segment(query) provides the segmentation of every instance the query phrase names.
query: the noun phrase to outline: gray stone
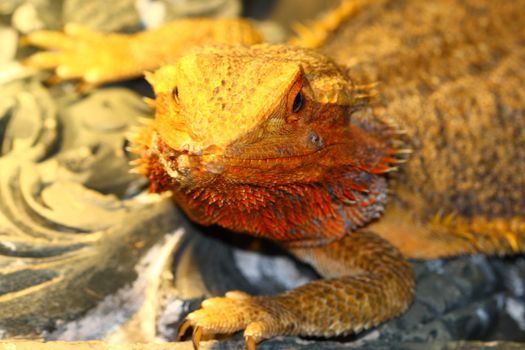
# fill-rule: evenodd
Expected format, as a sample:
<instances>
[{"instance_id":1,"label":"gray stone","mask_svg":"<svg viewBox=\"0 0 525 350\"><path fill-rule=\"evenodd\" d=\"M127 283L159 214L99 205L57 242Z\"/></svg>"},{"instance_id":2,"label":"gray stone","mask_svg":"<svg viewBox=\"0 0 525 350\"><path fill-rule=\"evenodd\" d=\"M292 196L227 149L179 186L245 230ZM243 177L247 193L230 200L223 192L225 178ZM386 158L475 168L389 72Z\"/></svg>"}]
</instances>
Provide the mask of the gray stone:
<instances>
[{"instance_id":1,"label":"gray stone","mask_svg":"<svg viewBox=\"0 0 525 350\"><path fill-rule=\"evenodd\" d=\"M95 97L71 103L68 108L55 101L37 81L30 79L15 81L4 86L5 93L0 97L1 114L0 119L0 308L0 329L3 336L40 336L53 331L59 326L83 314L109 295L138 279L136 265L151 247L176 226L176 217L172 203L166 198L144 201L140 196L139 178L128 173L124 134L141 113L139 97L127 91L106 92L112 98L111 112L125 116L118 120L118 129L113 118L105 118L100 107L98 111L102 117L95 126L74 113L77 102L87 104L96 111L106 100Z\"/></svg>"},{"instance_id":2,"label":"gray stone","mask_svg":"<svg viewBox=\"0 0 525 350\"><path fill-rule=\"evenodd\" d=\"M76 0L65 0L63 5L64 23L78 23L100 31L135 31L142 28L154 28L166 22L177 18L191 16L222 17L234 17L240 13L240 2L236 0L194 0L190 1L138 0L119 0L115 1L95 0L90 1Z\"/></svg>"},{"instance_id":3,"label":"gray stone","mask_svg":"<svg viewBox=\"0 0 525 350\"><path fill-rule=\"evenodd\" d=\"M139 15L135 5L135 0L115 0L111 1L101 0L92 0L88 1L78 0L64 0L63 7L63 24L71 23L75 23L83 25L93 29L106 32L127 30L135 31L140 28Z\"/></svg>"},{"instance_id":4,"label":"gray stone","mask_svg":"<svg viewBox=\"0 0 525 350\"><path fill-rule=\"evenodd\" d=\"M2 47L2 51L0 51L0 66L5 64L13 60L14 60L17 49L18 34L13 28L7 27L0 27L0 47Z\"/></svg>"}]
</instances>

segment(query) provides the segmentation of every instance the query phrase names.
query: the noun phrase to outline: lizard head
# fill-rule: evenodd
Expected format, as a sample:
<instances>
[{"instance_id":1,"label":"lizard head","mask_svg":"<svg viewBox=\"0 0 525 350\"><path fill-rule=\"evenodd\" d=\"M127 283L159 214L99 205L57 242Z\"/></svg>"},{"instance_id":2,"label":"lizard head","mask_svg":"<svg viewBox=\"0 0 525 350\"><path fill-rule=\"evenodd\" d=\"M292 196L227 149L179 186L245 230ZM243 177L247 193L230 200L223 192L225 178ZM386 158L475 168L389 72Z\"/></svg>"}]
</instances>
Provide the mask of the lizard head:
<instances>
[{"instance_id":1,"label":"lizard head","mask_svg":"<svg viewBox=\"0 0 525 350\"><path fill-rule=\"evenodd\" d=\"M246 207L250 201L273 200L275 196L297 188L306 200L310 193L307 188L323 191L328 211L358 203L362 207L369 206L370 214L357 214L355 227L374 217L382 208L386 189L381 174L390 171L394 153L390 140L392 128L376 121L363 108L363 93L336 64L321 54L311 50L278 45L263 44L250 47L234 46L199 48L180 58L172 65L166 66L146 77L155 90L155 119L146 139L138 142L146 145L142 157L146 164L141 170L150 178L152 191L174 190L176 199L192 215L191 205L203 192L212 200ZM206 220L194 215L201 223Z\"/></svg>"}]
</instances>

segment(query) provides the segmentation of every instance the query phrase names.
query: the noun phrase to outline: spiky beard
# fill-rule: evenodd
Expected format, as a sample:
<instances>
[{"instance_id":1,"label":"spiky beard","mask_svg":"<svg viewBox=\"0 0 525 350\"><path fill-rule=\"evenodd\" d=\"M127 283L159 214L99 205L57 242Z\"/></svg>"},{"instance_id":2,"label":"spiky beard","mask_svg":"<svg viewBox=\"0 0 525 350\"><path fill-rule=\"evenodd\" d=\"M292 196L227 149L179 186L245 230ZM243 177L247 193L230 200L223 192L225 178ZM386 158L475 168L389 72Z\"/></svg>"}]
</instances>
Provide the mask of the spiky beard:
<instances>
[{"instance_id":1,"label":"spiky beard","mask_svg":"<svg viewBox=\"0 0 525 350\"><path fill-rule=\"evenodd\" d=\"M224 177L218 176L211 182L194 187L187 184L192 172L182 175L176 167L174 157L177 153L164 143L151 125L141 128L134 136L131 151L141 157L133 162L134 170L150 179L149 191L154 192L172 191L174 199L190 218L204 225L217 224L237 232L245 233L291 244L318 244L337 239L379 217L383 211L387 200L387 182L384 174L395 169L395 163L403 161L407 151L393 149L380 169L366 171L350 167L338 169L332 173L338 174L323 183L291 183L268 186L255 183L233 184ZM393 134L398 134L397 129L391 128Z\"/></svg>"}]
</instances>

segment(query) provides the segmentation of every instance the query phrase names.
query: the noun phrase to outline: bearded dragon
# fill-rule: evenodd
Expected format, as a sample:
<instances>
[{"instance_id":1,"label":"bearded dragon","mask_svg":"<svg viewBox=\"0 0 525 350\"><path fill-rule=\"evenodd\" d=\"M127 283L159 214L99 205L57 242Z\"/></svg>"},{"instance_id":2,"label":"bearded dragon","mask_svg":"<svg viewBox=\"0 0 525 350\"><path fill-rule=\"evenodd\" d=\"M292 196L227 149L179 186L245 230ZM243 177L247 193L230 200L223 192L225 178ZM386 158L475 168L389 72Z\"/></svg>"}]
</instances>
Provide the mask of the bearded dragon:
<instances>
[{"instance_id":1,"label":"bearded dragon","mask_svg":"<svg viewBox=\"0 0 525 350\"><path fill-rule=\"evenodd\" d=\"M248 349L254 349L259 341L280 335L333 337L357 332L374 326L407 310L414 295L414 278L407 258L426 259L473 253L504 255L525 252L525 93L524 4L520 1L459 0L435 1L406 0L346 1L308 27L300 27L298 36L285 45L262 44L258 31L246 20L183 19L151 31L130 35L96 33L70 24L64 32L34 32L27 39L30 43L57 51L35 53L27 62L36 67L55 68L60 79L79 78L92 85L137 75L143 71L162 67L145 76L155 90L155 119L134 135L132 151L139 156L133 163L135 170L149 179L151 192L171 191L175 201L190 218L203 225L215 225L275 241L299 259L312 265L323 278L275 296L253 296L237 291L203 301L202 308L189 314L178 330L181 337L191 326L195 348L203 335L243 331Z\"/></svg>"}]
</instances>

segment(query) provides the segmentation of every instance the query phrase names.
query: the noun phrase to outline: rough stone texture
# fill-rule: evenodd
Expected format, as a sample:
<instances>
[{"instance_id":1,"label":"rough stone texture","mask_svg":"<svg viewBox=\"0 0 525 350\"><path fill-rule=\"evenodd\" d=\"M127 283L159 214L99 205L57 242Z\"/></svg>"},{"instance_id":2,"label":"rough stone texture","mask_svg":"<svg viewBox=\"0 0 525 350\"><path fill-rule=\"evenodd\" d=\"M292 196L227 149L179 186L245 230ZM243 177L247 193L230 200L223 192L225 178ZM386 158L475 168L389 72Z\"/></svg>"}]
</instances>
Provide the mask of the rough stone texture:
<instances>
[{"instance_id":1,"label":"rough stone texture","mask_svg":"<svg viewBox=\"0 0 525 350\"><path fill-rule=\"evenodd\" d=\"M0 6L0 15L4 15L9 18L12 25L21 32L26 33L36 29L60 29L65 23L77 23L101 31L135 31L142 28L155 27L167 21L186 16L231 17L238 15L241 9L240 0L195 0L191 1L145 0L117 0L113 1L95 0L88 1L78 0L62 0L58 1L44 0L3 0Z\"/></svg>"},{"instance_id":2,"label":"rough stone texture","mask_svg":"<svg viewBox=\"0 0 525 350\"><path fill-rule=\"evenodd\" d=\"M128 173L123 132L136 122L134 116L140 115L140 99L128 91L109 90L104 93L95 93L79 102L70 96L66 101L54 100L37 80L30 78L2 85L0 124L0 310L0 328L3 336L31 336L51 332L62 323L77 317L111 294L137 279L136 265L144 254L163 236L175 227L174 207L167 198L144 201L138 194L143 184L142 180ZM115 109L123 112L121 120L109 117ZM96 112L99 119L83 114L84 109Z\"/></svg>"},{"instance_id":3,"label":"rough stone texture","mask_svg":"<svg viewBox=\"0 0 525 350\"><path fill-rule=\"evenodd\" d=\"M149 28L158 26L167 21L186 16L227 17L232 17L240 14L240 0L216 0L172 1L162 0L158 1L144 0L121 0L108 2L104 0L87 1L79 0L64 0L63 5L63 19L64 23L72 22L82 24L98 30L108 31L129 30L134 31L141 27ZM115 17L115 13L120 14Z\"/></svg>"},{"instance_id":4,"label":"rough stone texture","mask_svg":"<svg viewBox=\"0 0 525 350\"><path fill-rule=\"evenodd\" d=\"M16 47L18 33L7 26L0 33L2 56L0 68L0 229L0 337L30 337L50 335L69 321L77 318L115 292L137 281L139 263L164 235L175 228L176 218L171 202L165 198L145 200L139 194L144 184L142 178L128 173L128 156L124 149L126 142L124 133L137 123L137 117L148 113L139 96L127 90L113 88L83 96L76 94L69 84L48 88L40 82L44 76L23 67L14 60L15 54L24 55L27 51ZM27 11L32 2L13 4L12 11ZM131 314L138 305L128 305L126 311Z\"/></svg>"}]
</instances>

